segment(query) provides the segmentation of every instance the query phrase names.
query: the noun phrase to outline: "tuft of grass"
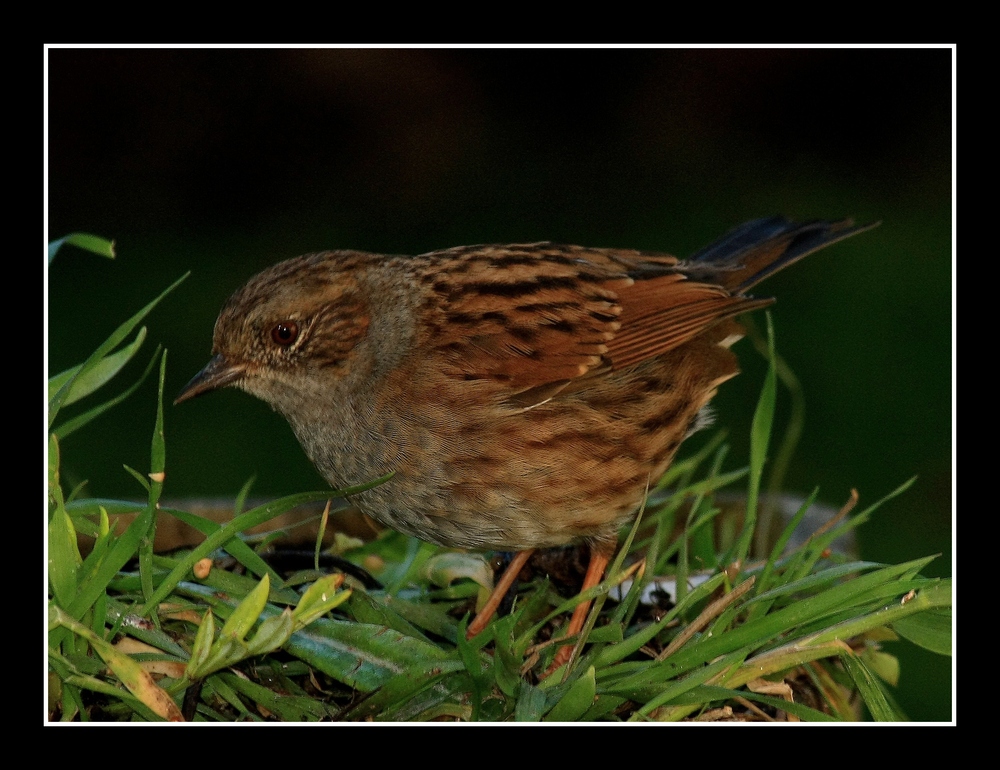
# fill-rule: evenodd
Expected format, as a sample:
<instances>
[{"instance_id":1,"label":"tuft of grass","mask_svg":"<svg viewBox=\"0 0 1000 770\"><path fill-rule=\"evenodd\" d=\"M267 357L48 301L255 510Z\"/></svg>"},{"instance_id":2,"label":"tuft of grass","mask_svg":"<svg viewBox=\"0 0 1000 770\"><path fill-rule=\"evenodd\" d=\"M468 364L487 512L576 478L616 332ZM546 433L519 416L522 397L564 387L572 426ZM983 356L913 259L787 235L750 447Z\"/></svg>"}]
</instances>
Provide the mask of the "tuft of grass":
<instances>
[{"instance_id":1,"label":"tuft of grass","mask_svg":"<svg viewBox=\"0 0 1000 770\"><path fill-rule=\"evenodd\" d=\"M242 511L248 488L239 493L230 522L218 524L160 503L166 482L163 398L166 352L156 349L137 383L66 420L63 408L92 398L137 357L147 335L140 322L180 281L176 282L115 330L81 365L50 378L48 481L49 670L48 719L66 721L515 721L530 722L736 720L806 721L905 720L890 694L900 666L880 645L899 638L941 654L951 654L951 581L920 576L931 557L894 565L860 561L836 550L835 543L911 486L906 482L855 514L856 497L814 531L801 535L817 494L805 499L774 538L762 533L761 488L767 464L780 373L769 316L767 330L768 371L753 420L750 467L725 471L727 448L721 435L658 480L602 583L581 596L562 597L546 576L521 587L512 608L471 641L464 639L468 618L491 576L482 556L440 549L390 532L364 545L349 544L341 555L358 565L382 564L374 573L383 588L369 588L350 574L321 574L318 547L310 569L282 574L265 559L269 538L249 537L247 531L299 505L345 496L365 488L300 493ZM60 439L129 396L155 370L159 375L148 468L131 471L143 502L89 499L60 484ZM596 600L568 666L542 679L561 643L559 628L583 597ZM176 517L204 533L199 546L164 555L153 552L153 537L161 516ZM735 514L722 503L727 493L745 483L743 513ZM112 514L140 511L120 534L110 524ZM78 546L79 533L94 539L85 556ZM81 243L110 253L91 237ZM657 591L670 599L650 604Z\"/></svg>"}]
</instances>

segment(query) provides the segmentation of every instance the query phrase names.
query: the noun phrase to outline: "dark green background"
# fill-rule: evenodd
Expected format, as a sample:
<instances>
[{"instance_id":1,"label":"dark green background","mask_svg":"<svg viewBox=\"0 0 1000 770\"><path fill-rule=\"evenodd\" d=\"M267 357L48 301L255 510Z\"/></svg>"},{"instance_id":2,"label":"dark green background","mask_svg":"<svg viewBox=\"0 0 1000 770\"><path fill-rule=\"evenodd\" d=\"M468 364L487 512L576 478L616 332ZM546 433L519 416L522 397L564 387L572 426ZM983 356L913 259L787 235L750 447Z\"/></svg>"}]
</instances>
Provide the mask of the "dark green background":
<instances>
[{"instance_id":1,"label":"dark green background","mask_svg":"<svg viewBox=\"0 0 1000 770\"><path fill-rule=\"evenodd\" d=\"M839 506L855 486L865 506L916 474L911 492L887 505L859 535L865 558L895 562L941 552L926 574L952 575L952 53L951 49L819 50L52 50L48 52L49 239L84 230L116 239L119 257L113 262L66 249L49 270L49 367L54 373L82 360L114 327L188 269L194 274L148 319L151 341L169 348L168 393L172 398L209 357L213 320L224 299L249 276L282 258L333 247L409 254L470 243L544 240L690 253L746 219L769 215L882 221L881 227L809 258L756 290L779 298L774 314L779 350L801 378L807 405L805 431L788 478L788 490L806 492L819 485L822 500ZM322 486L283 421L261 403L232 390L166 410L168 495L233 495L251 475L258 495L278 495ZM88 478L96 496L136 496L139 489L121 465L145 469L156 402L152 380L119 409L64 442L66 482ZM897 645L904 662L899 701L913 719L951 718L950 661ZM739 346L745 374L725 386L714 404L732 443L731 468L745 461L750 418L764 366L746 341Z\"/></svg>"}]
</instances>

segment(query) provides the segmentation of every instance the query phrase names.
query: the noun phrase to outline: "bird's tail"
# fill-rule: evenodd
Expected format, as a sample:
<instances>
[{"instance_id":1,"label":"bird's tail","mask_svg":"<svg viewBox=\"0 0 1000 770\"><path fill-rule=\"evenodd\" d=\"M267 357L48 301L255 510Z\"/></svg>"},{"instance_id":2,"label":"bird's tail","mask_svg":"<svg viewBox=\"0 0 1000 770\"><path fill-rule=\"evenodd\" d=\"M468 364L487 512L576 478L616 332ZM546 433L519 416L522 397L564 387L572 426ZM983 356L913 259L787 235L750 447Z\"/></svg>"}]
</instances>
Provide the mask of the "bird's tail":
<instances>
[{"instance_id":1,"label":"bird's tail","mask_svg":"<svg viewBox=\"0 0 1000 770\"><path fill-rule=\"evenodd\" d=\"M849 219L830 221L791 222L779 216L750 221L737 227L716 242L697 252L684 262L684 272L693 280L703 279L718 283L734 294L741 294L766 278L814 252L831 244L878 226L879 222L857 226Z\"/></svg>"}]
</instances>

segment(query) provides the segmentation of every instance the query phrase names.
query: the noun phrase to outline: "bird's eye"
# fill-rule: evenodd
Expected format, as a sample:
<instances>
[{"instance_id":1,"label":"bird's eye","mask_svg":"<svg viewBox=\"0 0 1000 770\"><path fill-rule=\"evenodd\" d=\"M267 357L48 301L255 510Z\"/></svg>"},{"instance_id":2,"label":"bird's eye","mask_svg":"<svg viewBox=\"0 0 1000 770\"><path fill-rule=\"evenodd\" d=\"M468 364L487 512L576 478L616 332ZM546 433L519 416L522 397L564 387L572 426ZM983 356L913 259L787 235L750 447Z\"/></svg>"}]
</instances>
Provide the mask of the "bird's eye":
<instances>
[{"instance_id":1,"label":"bird's eye","mask_svg":"<svg viewBox=\"0 0 1000 770\"><path fill-rule=\"evenodd\" d=\"M271 333L272 340L279 346L286 347L294 343L298 337L299 333L299 325L293 321L284 321L277 324L272 328Z\"/></svg>"}]
</instances>

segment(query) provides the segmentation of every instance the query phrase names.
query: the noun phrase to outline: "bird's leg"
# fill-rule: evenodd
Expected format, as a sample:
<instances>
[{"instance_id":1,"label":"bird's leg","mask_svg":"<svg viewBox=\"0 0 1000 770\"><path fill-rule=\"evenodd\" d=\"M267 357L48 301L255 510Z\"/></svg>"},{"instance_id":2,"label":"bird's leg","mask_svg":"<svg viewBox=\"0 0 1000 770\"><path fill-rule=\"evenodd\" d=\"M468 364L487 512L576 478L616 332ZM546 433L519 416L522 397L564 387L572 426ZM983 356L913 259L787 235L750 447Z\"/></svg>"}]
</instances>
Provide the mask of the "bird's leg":
<instances>
[{"instance_id":1,"label":"bird's leg","mask_svg":"<svg viewBox=\"0 0 1000 770\"><path fill-rule=\"evenodd\" d=\"M535 550L529 549L516 553L493 590L482 610L478 613L467 629L466 638L471 639L482 631L489 623L506 594L514 583L519 573Z\"/></svg>"},{"instance_id":2,"label":"bird's leg","mask_svg":"<svg viewBox=\"0 0 1000 770\"><path fill-rule=\"evenodd\" d=\"M609 563L617 545L616 539L592 541L590 545L590 559L581 589L581 593L599 584ZM586 600L577 605L567 627L565 637L569 638L580 633L585 623L592 601ZM569 644L561 647L557 652L551 665L542 676L544 679L570 660L575 644Z\"/></svg>"}]
</instances>

